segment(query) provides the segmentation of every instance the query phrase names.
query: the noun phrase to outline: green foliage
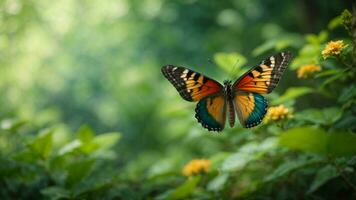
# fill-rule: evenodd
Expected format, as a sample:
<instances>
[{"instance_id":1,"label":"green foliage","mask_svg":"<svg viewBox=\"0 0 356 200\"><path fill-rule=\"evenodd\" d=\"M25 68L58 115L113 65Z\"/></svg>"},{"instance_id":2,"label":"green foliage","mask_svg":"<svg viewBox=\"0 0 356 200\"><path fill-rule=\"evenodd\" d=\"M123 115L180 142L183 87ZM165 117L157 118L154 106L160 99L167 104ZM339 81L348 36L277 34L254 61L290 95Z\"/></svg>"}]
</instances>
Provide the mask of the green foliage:
<instances>
[{"instance_id":1,"label":"green foliage","mask_svg":"<svg viewBox=\"0 0 356 200\"><path fill-rule=\"evenodd\" d=\"M352 16L349 1L319 1L294 3L290 1L253 1L239 0L217 1L110 0L104 1L29 1L8 0L0 2L0 104L0 199L238 199L356 199L356 138L356 72L352 34ZM265 58L280 51L291 51L294 57L276 89L266 96L271 105L289 108L273 113L281 118L270 118L255 128L243 129L238 123L232 128L226 127L221 134L206 132L194 118L194 103L184 102L176 91L163 77L159 70L162 65L169 64L186 66L217 80L231 78L235 79ZM208 170L186 178L181 172L185 164L194 159L205 159L211 162ZM329 41L342 40L346 46L339 53L323 58L322 53ZM298 78L297 73L306 65L317 65L322 69L312 73L309 78ZM214 64L209 64L207 60L213 56Z\"/></svg>"},{"instance_id":2,"label":"green foliage","mask_svg":"<svg viewBox=\"0 0 356 200\"><path fill-rule=\"evenodd\" d=\"M289 101L295 101L296 98L306 94L314 92L312 88L304 87L291 87L287 89L287 90L283 95L276 99L272 101L272 104L276 105L277 104L285 103Z\"/></svg>"},{"instance_id":3,"label":"green foliage","mask_svg":"<svg viewBox=\"0 0 356 200\"><path fill-rule=\"evenodd\" d=\"M84 126L79 130L77 134L81 140L73 138L61 143L55 142L55 138L60 134L64 134L57 128L53 127L42 131L32 137L26 137L26 135L15 133L15 129L7 126L5 130L12 130L7 133L2 131L3 136L2 138L3 142L9 142L7 149L7 153L3 152L1 156L2 161L8 164L3 166L0 171L2 177L1 184L5 184L5 187L11 187L11 190L28 190L32 193L17 193L11 197L25 198L28 195L39 195L38 192L50 199L76 198L87 194L80 192L79 188L84 184L89 185L89 187L97 187L97 182L93 181L89 182L85 180L93 175L93 170L104 163L109 164L107 155L99 152L111 150L113 146L117 143L120 137L120 133L106 133L95 136L95 134L88 126ZM10 144L15 138L25 144L20 149ZM1 194L4 198L12 193L7 193L5 189ZM113 151L111 158L115 160L116 156ZM21 128L16 122L12 125ZM8 119L2 122L7 123ZM73 136L75 134L66 133ZM113 181L115 176L111 177ZM30 184L28 187L23 186Z\"/></svg>"},{"instance_id":4,"label":"green foliage","mask_svg":"<svg viewBox=\"0 0 356 200\"><path fill-rule=\"evenodd\" d=\"M247 61L245 57L242 55L238 53L217 53L214 55L214 59L217 65L218 66L227 73L231 75L234 75L241 74L241 67L245 65Z\"/></svg>"},{"instance_id":5,"label":"green foliage","mask_svg":"<svg viewBox=\"0 0 356 200\"><path fill-rule=\"evenodd\" d=\"M328 181L338 176L339 176L339 174L334 166L328 165L323 168L319 170L314 179L308 191L308 193L310 193L314 192Z\"/></svg>"},{"instance_id":6,"label":"green foliage","mask_svg":"<svg viewBox=\"0 0 356 200\"><path fill-rule=\"evenodd\" d=\"M327 132L322 129L318 128L306 127L297 127L299 128L294 128L281 133L280 141L280 145L293 149L313 152L328 155L335 155L339 156L356 155L356 146L354 145L356 141L356 136L352 134L348 133L332 132Z\"/></svg>"},{"instance_id":7,"label":"green foliage","mask_svg":"<svg viewBox=\"0 0 356 200\"><path fill-rule=\"evenodd\" d=\"M168 192L168 196L163 199L175 200L178 199L182 199L186 198L193 193L196 187L200 180L200 177L198 176L195 177L187 179L184 183L172 191L170 192Z\"/></svg>"}]
</instances>

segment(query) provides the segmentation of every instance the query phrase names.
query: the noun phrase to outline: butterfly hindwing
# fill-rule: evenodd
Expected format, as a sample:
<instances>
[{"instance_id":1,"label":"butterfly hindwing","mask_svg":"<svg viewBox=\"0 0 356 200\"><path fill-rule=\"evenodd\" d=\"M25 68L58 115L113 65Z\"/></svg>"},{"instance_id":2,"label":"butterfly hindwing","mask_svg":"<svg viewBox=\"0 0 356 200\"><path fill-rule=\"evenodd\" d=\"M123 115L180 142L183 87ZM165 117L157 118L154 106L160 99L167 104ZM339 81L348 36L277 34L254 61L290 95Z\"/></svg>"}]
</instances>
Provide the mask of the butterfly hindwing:
<instances>
[{"instance_id":1,"label":"butterfly hindwing","mask_svg":"<svg viewBox=\"0 0 356 200\"><path fill-rule=\"evenodd\" d=\"M267 111L268 104L266 99L261 95L257 93L246 92L240 91L241 92L237 92L234 98L234 103L237 115L242 126L246 128L250 128L256 126L261 123Z\"/></svg>"},{"instance_id":2,"label":"butterfly hindwing","mask_svg":"<svg viewBox=\"0 0 356 200\"><path fill-rule=\"evenodd\" d=\"M237 91L241 91L253 92L262 94L266 94L271 92L277 85L279 81L291 58L291 53L287 52L281 52L266 59L239 78L234 84L233 88Z\"/></svg>"},{"instance_id":3,"label":"butterfly hindwing","mask_svg":"<svg viewBox=\"0 0 356 200\"><path fill-rule=\"evenodd\" d=\"M197 105L195 109L196 113L195 117L197 118L198 122L202 124L204 128L206 128L210 131L222 131L224 128L226 117L226 103L225 99L222 95L218 95L216 96L212 96L206 97L200 100Z\"/></svg>"},{"instance_id":4,"label":"butterfly hindwing","mask_svg":"<svg viewBox=\"0 0 356 200\"><path fill-rule=\"evenodd\" d=\"M187 69L183 67L179 67L171 65L166 65L168 66L163 66L161 70L164 76L172 83L179 93L181 97L188 101L198 101L203 98L213 94L221 92L223 87L219 83L214 80L204 76L197 72Z\"/></svg>"}]
</instances>

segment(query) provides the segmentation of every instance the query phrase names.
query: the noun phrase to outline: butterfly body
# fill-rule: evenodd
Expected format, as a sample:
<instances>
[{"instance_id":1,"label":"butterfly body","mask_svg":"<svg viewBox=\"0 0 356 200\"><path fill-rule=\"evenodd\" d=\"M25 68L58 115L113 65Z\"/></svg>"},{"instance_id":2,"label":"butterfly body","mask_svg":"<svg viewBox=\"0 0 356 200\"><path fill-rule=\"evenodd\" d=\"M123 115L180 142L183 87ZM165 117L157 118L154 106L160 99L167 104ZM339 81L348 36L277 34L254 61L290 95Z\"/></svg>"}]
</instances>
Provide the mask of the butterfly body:
<instances>
[{"instance_id":1,"label":"butterfly body","mask_svg":"<svg viewBox=\"0 0 356 200\"><path fill-rule=\"evenodd\" d=\"M186 68L169 65L162 67L162 73L173 85L177 90L183 99L190 101L199 101L195 109L197 121L210 131L220 131L224 129L226 119L227 117L231 128L235 123L235 116L237 115L239 120L243 127L248 128L258 125L266 114L268 105L267 100L260 94L266 94L271 92L276 86L284 70L287 66L292 54L288 52L282 52L266 59L260 64L256 66L247 72L232 84L231 80L226 80L223 85L212 79L202 75L199 73Z\"/></svg>"}]
</instances>

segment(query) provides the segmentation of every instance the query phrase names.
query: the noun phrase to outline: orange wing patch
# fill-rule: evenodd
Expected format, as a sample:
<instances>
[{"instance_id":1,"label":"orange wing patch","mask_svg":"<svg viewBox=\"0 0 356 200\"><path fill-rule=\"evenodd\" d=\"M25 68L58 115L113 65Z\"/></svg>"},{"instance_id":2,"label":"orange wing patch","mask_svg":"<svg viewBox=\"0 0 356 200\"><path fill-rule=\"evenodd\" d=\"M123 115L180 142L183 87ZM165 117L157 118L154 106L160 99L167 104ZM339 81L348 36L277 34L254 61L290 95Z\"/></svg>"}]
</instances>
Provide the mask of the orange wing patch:
<instances>
[{"instance_id":1,"label":"orange wing patch","mask_svg":"<svg viewBox=\"0 0 356 200\"><path fill-rule=\"evenodd\" d=\"M266 94L271 92L277 85L279 81L291 58L291 53L287 52L282 52L266 59L259 65L255 67L246 73L239 79L234 83L234 87L236 91L242 91L253 92L262 94Z\"/></svg>"},{"instance_id":2,"label":"orange wing patch","mask_svg":"<svg viewBox=\"0 0 356 200\"><path fill-rule=\"evenodd\" d=\"M212 79L211 79L191 70L182 67L178 67L170 65L162 67L162 72L165 77L172 83L182 97L183 98L188 101L198 101L207 96L221 92L222 92L222 85Z\"/></svg>"},{"instance_id":3,"label":"orange wing patch","mask_svg":"<svg viewBox=\"0 0 356 200\"><path fill-rule=\"evenodd\" d=\"M220 96L211 96L204 98L200 100L195 109L196 113L195 117L197 118L198 122L202 124L202 125L210 131L219 131L223 130L225 124L226 116L226 104L225 99L223 96L219 95Z\"/></svg>"},{"instance_id":4,"label":"orange wing patch","mask_svg":"<svg viewBox=\"0 0 356 200\"><path fill-rule=\"evenodd\" d=\"M249 72L249 74L242 78L238 84L237 83L237 88L240 90L254 92L264 94L268 93L268 89L270 85L271 82L272 68L262 64L263 65L258 66L258 70L256 69L253 70Z\"/></svg>"},{"instance_id":5,"label":"orange wing patch","mask_svg":"<svg viewBox=\"0 0 356 200\"><path fill-rule=\"evenodd\" d=\"M256 93L238 92L235 97L234 99L234 103L237 115L238 115L239 120L243 127L248 128L255 126L261 123L267 111L268 104L266 99L261 95Z\"/></svg>"}]
</instances>

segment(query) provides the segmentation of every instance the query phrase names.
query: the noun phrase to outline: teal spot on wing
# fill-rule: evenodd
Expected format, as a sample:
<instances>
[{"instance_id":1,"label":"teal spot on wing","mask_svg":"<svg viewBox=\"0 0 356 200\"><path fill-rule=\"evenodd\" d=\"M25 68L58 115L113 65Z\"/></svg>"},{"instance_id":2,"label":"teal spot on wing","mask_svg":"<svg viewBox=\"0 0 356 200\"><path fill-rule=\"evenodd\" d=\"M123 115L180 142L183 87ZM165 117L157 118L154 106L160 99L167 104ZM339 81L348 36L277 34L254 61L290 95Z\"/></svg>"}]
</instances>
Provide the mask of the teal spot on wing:
<instances>
[{"instance_id":1,"label":"teal spot on wing","mask_svg":"<svg viewBox=\"0 0 356 200\"><path fill-rule=\"evenodd\" d=\"M209 97L200 100L195 109L196 113L195 117L196 117L199 123L200 123L206 128L210 131L220 131L224 128L224 124L221 124L217 121L215 119L208 111L207 106L207 101Z\"/></svg>"},{"instance_id":2,"label":"teal spot on wing","mask_svg":"<svg viewBox=\"0 0 356 200\"><path fill-rule=\"evenodd\" d=\"M261 95L256 93L253 93L254 98L255 102L254 108L252 112L250 114L246 121L245 126L248 128L255 126L261 123L264 117L267 112L268 103L266 99Z\"/></svg>"}]
</instances>

